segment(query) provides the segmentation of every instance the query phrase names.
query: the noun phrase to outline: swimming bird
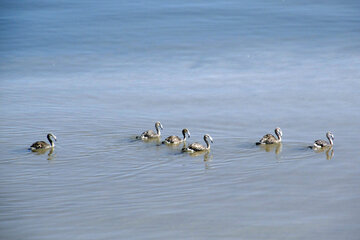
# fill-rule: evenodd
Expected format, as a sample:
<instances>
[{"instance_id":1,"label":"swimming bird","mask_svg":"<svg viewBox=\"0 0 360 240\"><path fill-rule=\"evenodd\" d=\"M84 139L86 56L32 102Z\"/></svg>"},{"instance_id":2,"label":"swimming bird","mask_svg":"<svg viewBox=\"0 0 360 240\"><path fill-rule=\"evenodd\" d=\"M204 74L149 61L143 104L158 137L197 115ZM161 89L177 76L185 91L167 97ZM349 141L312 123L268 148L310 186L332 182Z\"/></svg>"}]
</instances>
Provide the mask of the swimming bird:
<instances>
[{"instance_id":1,"label":"swimming bird","mask_svg":"<svg viewBox=\"0 0 360 240\"><path fill-rule=\"evenodd\" d=\"M329 130L326 134L327 139L328 137L329 143L323 140L316 140L313 145L313 148L321 148L334 146L333 145L334 136Z\"/></svg>"},{"instance_id":2,"label":"swimming bird","mask_svg":"<svg viewBox=\"0 0 360 240\"><path fill-rule=\"evenodd\" d=\"M46 149L55 147L55 145L52 139L50 138L53 138L56 142L56 136L51 133L49 133L48 135L47 133L47 138L50 143L50 144L47 143L43 141L38 141L32 144L29 149L30 150L34 151L42 149Z\"/></svg>"},{"instance_id":3,"label":"swimming bird","mask_svg":"<svg viewBox=\"0 0 360 240\"><path fill-rule=\"evenodd\" d=\"M166 138L165 141L161 142L164 144L166 143L169 144L178 144L182 142L185 142L187 138L186 139L186 134L190 139L190 133L188 129L186 128L182 130L183 138L182 140L180 137L176 136L173 135Z\"/></svg>"},{"instance_id":4,"label":"swimming bird","mask_svg":"<svg viewBox=\"0 0 360 240\"><path fill-rule=\"evenodd\" d=\"M282 138L282 132L280 128L278 126L275 130L275 134L277 135L278 139L274 136L271 134L267 134L262 137L259 142L256 142L256 145L263 144L272 144L281 142Z\"/></svg>"},{"instance_id":5,"label":"swimming bird","mask_svg":"<svg viewBox=\"0 0 360 240\"><path fill-rule=\"evenodd\" d=\"M153 130L149 130L142 133L141 136L137 136L136 138L144 140L156 138L159 138L161 135L161 131L159 130L164 128L163 127L162 125L158 120L155 124L156 134Z\"/></svg>"},{"instance_id":6,"label":"swimming bird","mask_svg":"<svg viewBox=\"0 0 360 240\"><path fill-rule=\"evenodd\" d=\"M209 139L213 144L213 140L211 136L207 134L205 134L204 137L204 141L205 141L207 145L206 147L197 142L190 144L187 148L183 148L182 151L187 152L198 152L206 150L210 150L210 144L208 140Z\"/></svg>"}]
</instances>

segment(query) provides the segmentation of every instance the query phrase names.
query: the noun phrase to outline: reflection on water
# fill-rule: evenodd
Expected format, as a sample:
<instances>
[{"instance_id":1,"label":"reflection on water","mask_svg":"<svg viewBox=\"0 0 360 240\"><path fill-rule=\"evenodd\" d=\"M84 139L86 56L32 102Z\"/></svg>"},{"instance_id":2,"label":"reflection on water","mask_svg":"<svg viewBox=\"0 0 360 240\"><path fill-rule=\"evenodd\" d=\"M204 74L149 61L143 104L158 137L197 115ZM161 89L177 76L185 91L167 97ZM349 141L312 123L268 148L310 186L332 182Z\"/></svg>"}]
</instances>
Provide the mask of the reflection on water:
<instances>
[{"instance_id":1,"label":"reflection on water","mask_svg":"<svg viewBox=\"0 0 360 240\"><path fill-rule=\"evenodd\" d=\"M146 139L138 139L146 143L157 143L155 144L160 145L162 144L161 142L161 138L150 138Z\"/></svg>"},{"instance_id":2,"label":"reflection on water","mask_svg":"<svg viewBox=\"0 0 360 240\"><path fill-rule=\"evenodd\" d=\"M274 151L277 155L281 153L282 149L282 143L277 143L273 144L263 144L257 145L262 149L266 151L266 152L270 152Z\"/></svg>"},{"instance_id":3,"label":"reflection on water","mask_svg":"<svg viewBox=\"0 0 360 240\"><path fill-rule=\"evenodd\" d=\"M37 155L44 155L45 153L49 153L47 154L48 156L47 160L51 160L57 155L52 153L54 153L54 148L45 148L47 149L42 149L32 150L30 151Z\"/></svg>"},{"instance_id":4,"label":"reflection on water","mask_svg":"<svg viewBox=\"0 0 360 240\"><path fill-rule=\"evenodd\" d=\"M165 142L162 142L162 146L163 145L170 149L175 150L179 150L181 153L181 149L185 148L186 146L186 142L181 142L169 144Z\"/></svg>"},{"instance_id":5,"label":"reflection on water","mask_svg":"<svg viewBox=\"0 0 360 240\"><path fill-rule=\"evenodd\" d=\"M267 144L263 144L257 145L263 150L267 152L271 152L275 151L274 152L276 155L276 160L279 161L280 161L281 156L280 155L280 154L282 150L282 143L280 142L281 143Z\"/></svg>"},{"instance_id":6,"label":"reflection on water","mask_svg":"<svg viewBox=\"0 0 360 240\"><path fill-rule=\"evenodd\" d=\"M317 148L313 148L314 152L319 153L323 153L324 151L327 160L331 160L333 158L334 154L334 150L332 146L331 147Z\"/></svg>"},{"instance_id":7,"label":"reflection on water","mask_svg":"<svg viewBox=\"0 0 360 240\"><path fill-rule=\"evenodd\" d=\"M210 152L212 150L204 150L206 151L192 152L186 153L188 154L192 157L194 157L203 156L203 160L206 162L210 161L213 157L212 153L211 155Z\"/></svg>"},{"instance_id":8,"label":"reflection on water","mask_svg":"<svg viewBox=\"0 0 360 240\"><path fill-rule=\"evenodd\" d=\"M53 150L55 149L51 148L48 154L48 156L47 160L53 160L56 156L56 154L52 153L55 151Z\"/></svg>"}]
</instances>

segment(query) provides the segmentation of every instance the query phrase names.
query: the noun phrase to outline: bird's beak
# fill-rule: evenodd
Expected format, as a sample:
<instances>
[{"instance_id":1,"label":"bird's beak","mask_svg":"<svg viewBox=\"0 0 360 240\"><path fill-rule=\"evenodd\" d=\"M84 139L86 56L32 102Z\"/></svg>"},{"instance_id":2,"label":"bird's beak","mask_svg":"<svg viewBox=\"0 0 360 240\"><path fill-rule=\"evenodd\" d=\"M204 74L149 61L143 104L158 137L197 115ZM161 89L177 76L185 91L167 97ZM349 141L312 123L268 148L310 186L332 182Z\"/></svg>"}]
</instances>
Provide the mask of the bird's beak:
<instances>
[{"instance_id":1,"label":"bird's beak","mask_svg":"<svg viewBox=\"0 0 360 240\"><path fill-rule=\"evenodd\" d=\"M163 131L163 126L161 125L160 126L160 127Z\"/></svg>"}]
</instances>

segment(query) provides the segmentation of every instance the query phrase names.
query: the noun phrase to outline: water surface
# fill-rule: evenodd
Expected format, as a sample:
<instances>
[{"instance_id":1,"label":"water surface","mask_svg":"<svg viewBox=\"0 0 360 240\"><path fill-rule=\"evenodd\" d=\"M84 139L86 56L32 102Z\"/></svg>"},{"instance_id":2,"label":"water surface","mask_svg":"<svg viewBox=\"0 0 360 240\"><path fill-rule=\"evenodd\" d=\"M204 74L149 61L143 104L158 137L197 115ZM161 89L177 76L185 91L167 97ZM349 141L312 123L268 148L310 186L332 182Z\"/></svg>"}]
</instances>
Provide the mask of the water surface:
<instances>
[{"instance_id":1,"label":"water surface","mask_svg":"<svg viewBox=\"0 0 360 240\"><path fill-rule=\"evenodd\" d=\"M359 107L360 71L360 4L356 1L256 1L171 1L133 2L121 1L85 2L32 0L19 2L5 1L0 2L0 154L0 235L2 239L314 239L358 239L360 215L358 139L360 115ZM192 134L188 142L201 141L206 132L214 138L210 153L197 156L180 153L181 146L171 147L154 142L142 142L134 138L144 130L153 129L156 120L164 125L163 138L173 134L179 135L185 126ZM47 132L52 132L59 138L52 153L36 154L26 150L34 141L45 140ZM281 146L267 147L255 146L255 142L278 126L282 128L284 141ZM336 135L333 151L315 152L307 147L316 139L323 138L329 129Z\"/></svg>"}]
</instances>

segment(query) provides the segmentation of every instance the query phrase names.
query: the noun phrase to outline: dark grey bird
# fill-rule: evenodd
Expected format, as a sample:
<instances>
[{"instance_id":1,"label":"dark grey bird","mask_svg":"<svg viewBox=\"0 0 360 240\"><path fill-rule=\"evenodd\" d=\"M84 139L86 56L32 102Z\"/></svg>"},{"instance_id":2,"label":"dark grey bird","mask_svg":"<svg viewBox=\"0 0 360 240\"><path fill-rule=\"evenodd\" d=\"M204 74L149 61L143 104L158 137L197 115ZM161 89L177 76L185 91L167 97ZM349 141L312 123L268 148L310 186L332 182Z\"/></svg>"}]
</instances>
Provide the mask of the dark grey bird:
<instances>
[{"instance_id":1,"label":"dark grey bird","mask_svg":"<svg viewBox=\"0 0 360 240\"><path fill-rule=\"evenodd\" d=\"M206 151L210 150L210 144L208 140L210 140L213 144L213 140L211 136L207 134L205 134L204 137L204 141L205 141L207 146L206 147L202 145L201 144L196 142L191 144L187 147L182 149L182 151L187 152L195 152Z\"/></svg>"},{"instance_id":2,"label":"dark grey bird","mask_svg":"<svg viewBox=\"0 0 360 240\"><path fill-rule=\"evenodd\" d=\"M55 147L54 140L53 142L52 137L56 142L56 136L54 134L50 133L48 135L47 133L47 138L50 143L50 144L47 143L43 141L38 141L32 144L29 149L30 150L34 151L42 149L46 149Z\"/></svg>"},{"instance_id":3,"label":"dark grey bird","mask_svg":"<svg viewBox=\"0 0 360 240\"><path fill-rule=\"evenodd\" d=\"M162 125L158 120L155 124L156 134L153 130L149 130L142 133L141 136L137 136L136 138L144 140L158 138L162 135L161 134L160 128L162 131L163 127Z\"/></svg>"},{"instance_id":4,"label":"dark grey bird","mask_svg":"<svg viewBox=\"0 0 360 240\"><path fill-rule=\"evenodd\" d=\"M256 145L263 144L269 144L280 143L282 139L282 131L278 126L275 130L275 134L276 134L278 138L277 138L271 134L267 134L262 137L259 142L256 142Z\"/></svg>"},{"instance_id":5,"label":"dark grey bird","mask_svg":"<svg viewBox=\"0 0 360 240\"><path fill-rule=\"evenodd\" d=\"M165 144L165 143L168 144L178 144L182 142L185 142L187 138L187 135L190 139L190 133L188 129L186 128L182 130L183 138L182 140L180 137L176 136L173 135L166 138L162 143Z\"/></svg>"},{"instance_id":6,"label":"dark grey bird","mask_svg":"<svg viewBox=\"0 0 360 240\"><path fill-rule=\"evenodd\" d=\"M321 148L334 146L333 145L334 136L330 131L326 133L326 137L328 138L329 142L327 142L324 140L316 140L313 145L313 148Z\"/></svg>"}]
</instances>

